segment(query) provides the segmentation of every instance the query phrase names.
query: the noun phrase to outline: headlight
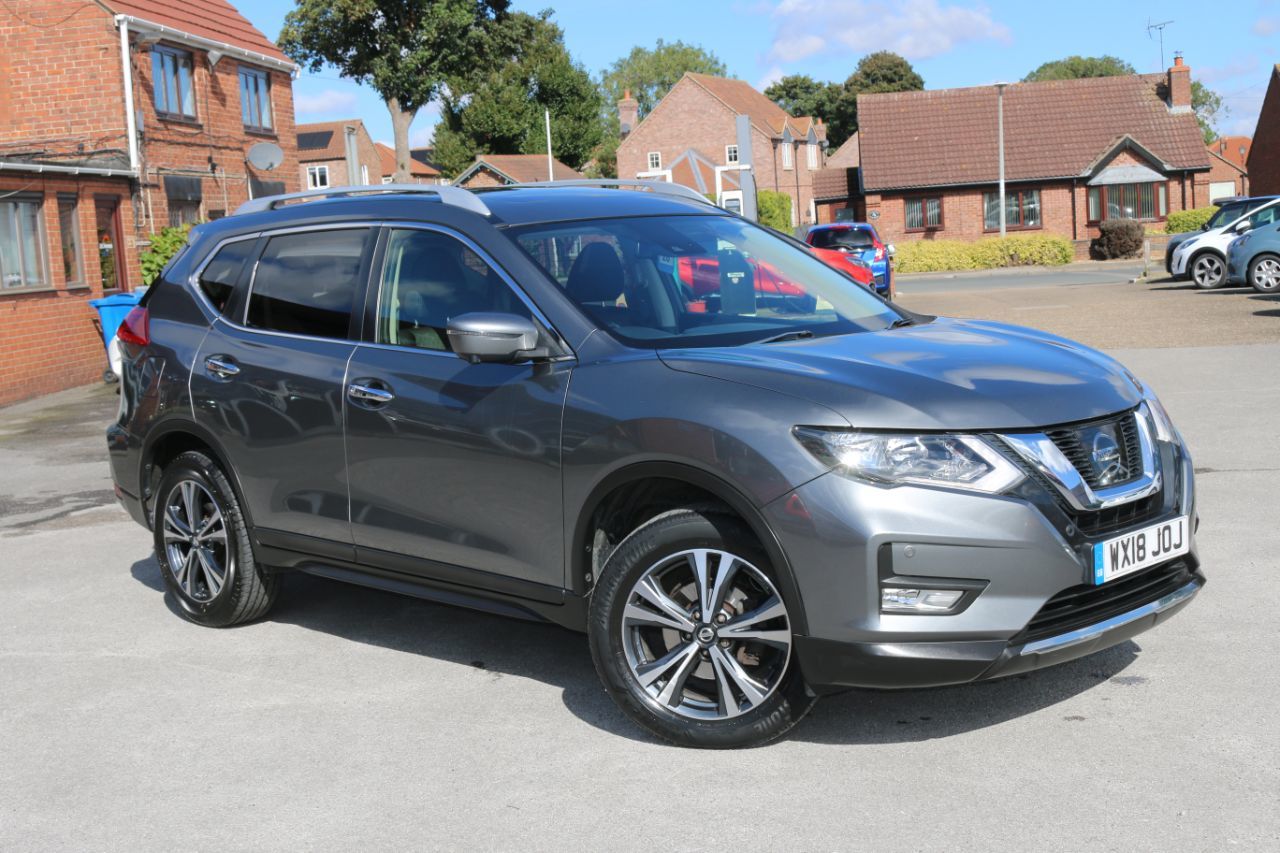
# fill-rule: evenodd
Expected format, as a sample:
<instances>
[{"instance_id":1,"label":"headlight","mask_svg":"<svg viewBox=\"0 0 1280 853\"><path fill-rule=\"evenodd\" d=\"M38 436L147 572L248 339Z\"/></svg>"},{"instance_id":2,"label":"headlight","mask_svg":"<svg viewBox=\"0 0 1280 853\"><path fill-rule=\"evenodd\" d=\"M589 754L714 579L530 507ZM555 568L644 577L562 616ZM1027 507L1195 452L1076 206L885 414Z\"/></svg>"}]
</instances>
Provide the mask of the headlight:
<instances>
[{"instance_id":1,"label":"headlight","mask_svg":"<svg viewBox=\"0 0 1280 853\"><path fill-rule=\"evenodd\" d=\"M966 435L873 433L796 426L794 433L800 442L819 459L847 476L881 486L893 486L909 484L958 488L992 493L1004 491L1022 479L1022 473L1016 466L979 438Z\"/></svg>"},{"instance_id":2,"label":"headlight","mask_svg":"<svg viewBox=\"0 0 1280 853\"><path fill-rule=\"evenodd\" d=\"M1163 405L1154 394L1145 388L1145 403L1155 425L1157 440L1170 443L1180 443L1179 435Z\"/></svg>"}]
</instances>

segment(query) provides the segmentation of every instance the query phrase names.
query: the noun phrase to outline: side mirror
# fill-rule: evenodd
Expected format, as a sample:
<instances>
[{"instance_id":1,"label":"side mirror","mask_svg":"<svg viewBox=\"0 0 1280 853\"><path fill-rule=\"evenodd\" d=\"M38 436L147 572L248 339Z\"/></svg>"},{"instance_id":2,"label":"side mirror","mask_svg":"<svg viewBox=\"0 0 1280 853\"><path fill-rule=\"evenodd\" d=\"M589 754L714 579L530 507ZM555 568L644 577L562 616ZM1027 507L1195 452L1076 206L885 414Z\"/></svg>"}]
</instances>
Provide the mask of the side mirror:
<instances>
[{"instance_id":1,"label":"side mirror","mask_svg":"<svg viewBox=\"0 0 1280 853\"><path fill-rule=\"evenodd\" d=\"M1232 229L1238 234L1243 233L1251 228L1251 223L1249 219L1244 219L1237 223Z\"/></svg>"},{"instance_id":2,"label":"side mirror","mask_svg":"<svg viewBox=\"0 0 1280 853\"><path fill-rule=\"evenodd\" d=\"M892 257L896 255L896 246L891 243L886 245L886 251L889 257Z\"/></svg>"},{"instance_id":3,"label":"side mirror","mask_svg":"<svg viewBox=\"0 0 1280 853\"><path fill-rule=\"evenodd\" d=\"M539 331L530 319L516 315L500 313L469 313L451 319L448 324L447 337L454 353L471 363L490 362L513 362L518 360L547 356L546 350L538 348Z\"/></svg>"}]
</instances>

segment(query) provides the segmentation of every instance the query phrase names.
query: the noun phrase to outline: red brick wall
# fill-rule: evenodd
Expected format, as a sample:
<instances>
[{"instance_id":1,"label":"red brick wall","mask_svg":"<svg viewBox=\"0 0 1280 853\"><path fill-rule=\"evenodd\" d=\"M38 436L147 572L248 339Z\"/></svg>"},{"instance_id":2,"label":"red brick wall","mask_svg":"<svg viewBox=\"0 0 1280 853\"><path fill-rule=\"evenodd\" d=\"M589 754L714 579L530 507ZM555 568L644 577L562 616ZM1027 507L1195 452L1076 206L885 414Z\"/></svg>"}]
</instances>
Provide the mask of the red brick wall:
<instances>
[{"instance_id":1,"label":"red brick wall","mask_svg":"<svg viewBox=\"0 0 1280 853\"><path fill-rule=\"evenodd\" d=\"M619 146L617 153L618 176L629 178L649 170L648 154L655 151L660 153L664 170L690 147L718 165L726 165L725 147L736 143L736 117L725 105L696 83L683 78ZM813 198L813 170L808 169L804 143L794 144L793 170L783 170L782 163L781 142L771 138L753 125L752 136L754 178L758 188L788 193L794 201L798 222L812 222L808 208ZM825 156L820 153L817 168L823 168Z\"/></svg>"},{"instance_id":2,"label":"red brick wall","mask_svg":"<svg viewBox=\"0 0 1280 853\"><path fill-rule=\"evenodd\" d=\"M1237 195L1248 195L1247 178L1234 166L1217 156L1210 156L1211 166L1208 179L1210 183L1220 183L1231 182L1233 187L1232 194Z\"/></svg>"},{"instance_id":3,"label":"red brick wall","mask_svg":"<svg viewBox=\"0 0 1280 853\"><path fill-rule=\"evenodd\" d=\"M356 122L356 143L358 159L356 167L356 184L360 184L361 166L368 167L368 185L381 184L382 174L381 159L371 138L362 123ZM345 156L335 159L315 158L315 152L301 152L298 170L301 188L306 189L306 165L327 165L329 169L330 186L343 186L348 184L347 162ZM338 144L345 145L345 140L337 140Z\"/></svg>"},{"instance_id":4,"label":"red brick wall","mask_svg":"<svg viewBox=\"0 0 1280 853\"><path fill-rule=\"evenodd\" d=\"M502 186L507 183L486 168L481 168L467 178L465 182L458 185L467 188L478 188Z\"/></svg>"},{"instance_id":5,"label":"red brick wall","mask_svg":"<svg viewBox=\"0 0 1280 853\"><path fill-rule=\"evenodd\" d=\"M1280 194L1280 66L1273 69L1249 155L1248 166L1251 193L1259 195Z\"/></svg>"},{"instance_id":6,"label":"red brick wall","mask_svg":"<svg viewBox=\"0 0 1280 853\"><path fill-rule=\"evenodd\" d=\"M15 191L42 196L49 289L41 291L0 292L0 405L97 380L107 365L102 339L93 323L97 313L85 303L102 295L94 201L97 196L110 196L118 201L122 228L127 235L135 227L127 179L96 179L0 174L0 195ZM84 282L71 288L62 273L61 234L57 205L58 194L74 194L78 201L78 226ZM141 280L135 251L122 253L127 265L126 278L134 284Z\"/></svg>"}]
</instances>

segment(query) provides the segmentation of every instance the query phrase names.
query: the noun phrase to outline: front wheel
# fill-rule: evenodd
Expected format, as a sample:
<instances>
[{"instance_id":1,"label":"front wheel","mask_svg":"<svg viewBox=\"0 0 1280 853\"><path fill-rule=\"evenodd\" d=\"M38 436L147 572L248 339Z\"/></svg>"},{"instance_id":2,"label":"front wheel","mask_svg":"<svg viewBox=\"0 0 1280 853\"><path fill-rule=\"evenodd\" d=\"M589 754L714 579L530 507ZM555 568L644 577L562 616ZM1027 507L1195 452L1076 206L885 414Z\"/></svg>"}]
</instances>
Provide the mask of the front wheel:
<instances>
[{"instance_id":1,"label":"front wheel","mask_svg":"<svg viewBox=\"0 0 1280 853\"><path fill-rule=\"evenodd\" d=\"M1248 274L1248 281L1253 288L1260 293L1271 294L1280 291L1280 257L1273 255L1261 255L1250 263Z\"/></svg>"},{"instance_id":2,"label":"front wheel","mask_svg":"<svg viewBox=\"0 0 1280 853\"><path fill-rule=\"evenodd\" d=\"M1219 256L1209 251L1196 257L1191 264L1190 273L1192 280L1198 288L1207 290L1217 288L1225 284L1226 269L1225 264Z\"/></svg>"},{"instance_id":3,"label":"front wheel","mask_svg":"<svg viewBox=\"0 0 1280 853\"><path fill-rule=\"evenodd\" d=\"M791 620L767 559L748 528L734 517L684 509L661 514L628 536L607 561L591 599L589 631L593 660L608 692L628 716L653 733L680 746L718 748L755 746L779 737L799 721L813 704L794 659Z\"/></svg>"}]
</instances>

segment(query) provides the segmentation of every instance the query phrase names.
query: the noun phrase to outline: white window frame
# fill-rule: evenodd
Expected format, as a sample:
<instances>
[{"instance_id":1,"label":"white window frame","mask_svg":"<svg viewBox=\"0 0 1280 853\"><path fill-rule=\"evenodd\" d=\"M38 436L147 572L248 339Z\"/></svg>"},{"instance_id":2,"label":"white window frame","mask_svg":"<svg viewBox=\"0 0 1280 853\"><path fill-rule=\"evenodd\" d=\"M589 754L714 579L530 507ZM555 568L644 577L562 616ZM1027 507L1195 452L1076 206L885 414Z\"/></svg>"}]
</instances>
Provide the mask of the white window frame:
<instances>
[{"instance_id":1,"label":"white window frame","mask_svg":"<svg viewBox=\"0 0 1280 853\"><path fill-rule=\"evenodd\" d=\"M794 166L793 147L791 143L787 142L783 142L781 146L781 157L783 170L792 170Z\"/></svg>"},{"instance_id":2,"label":"white window frame","mask_svg":"<svg viewBox=\"0 0 1280 853\"><path fill-rule=\"evenodd\" d=\"M651 171L660 171L662 168L662 160L661 153L656 151L652 151L647 154L648 170Z\"/></svg>"},{"instance_id":3,"label":"white window frame","mask_svg":"<svg viewBox=\"0 0 1280 853\"><path fill-rule=\"evenodd\" d=\"M807 166L810 171L818 170L819 166L819 147L817 143L811 142L807 144Z\"/></svg>"},{"instance_id":4,"label":"white window frame","mask_svg":"<svg viewBox=\"0 0 1280 853\"><path fill-rule=\"evenodd\" d=\"M394 176L383 176L381 180L381 184L391 184L394 180Z\"/></svg>"},{"instance_id":5,"label":"white window frame","mask_svg":"<svg viewBox=\"0 0 1280 853\"><path fill-rule=\"evenodd\" d=\"M369 174L369 170L367 164L361 164L360 170L361 178L361 185L370 185Z\"/></svg>"},{"instance_id":6,"label":"white window frame","mask_svg":"<svg viewBox=\"0 0 1280 853\"><path fill-rule=\"evenodd\" d=\"M40 290L52 288L43 195L17 194L0 200L0 209L5 213L0 218L0 226L4 231L0 238L11 241L9 257L17 259L17 267L13 269L0 268L0 293L8 293L26 290ZM30 269L36 273L36 279L27 280L24 276ZM28 221L24 217L33 214L32 220ZM24 240L26 236L30 238L30 245ZM29 233L23 225L31 227Z\"/></svg>"},{"instance_id":7,"label":"white window frame","mask_svg":"<svg viewBox=\"0 0 1280 853\"><path fill-rule=\"evenodd\" d=\"M725 156L726 164L730 165L739 164L739 155L738 146L735 144L725 146Z\"/></svg>"},{"instance_id":8,"label":"white window frame","mask_svg":"<svg viewBox=\"0 0 1280 853\"><path fill-rule=\"evenodd\" d=\"M328 165L321 164L319 165L309 165L306 167L307 173L307 189L322 189L331 186ZM323 177L323 183L319 182L321 177Z\"/></svg>"}]
</instances>

